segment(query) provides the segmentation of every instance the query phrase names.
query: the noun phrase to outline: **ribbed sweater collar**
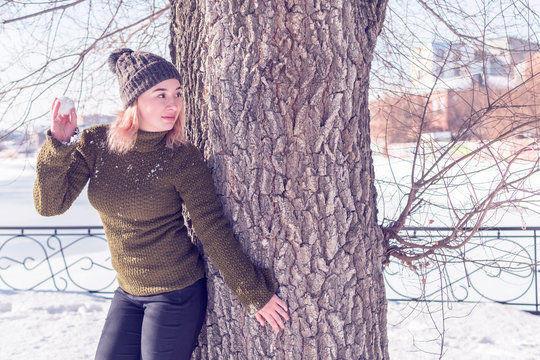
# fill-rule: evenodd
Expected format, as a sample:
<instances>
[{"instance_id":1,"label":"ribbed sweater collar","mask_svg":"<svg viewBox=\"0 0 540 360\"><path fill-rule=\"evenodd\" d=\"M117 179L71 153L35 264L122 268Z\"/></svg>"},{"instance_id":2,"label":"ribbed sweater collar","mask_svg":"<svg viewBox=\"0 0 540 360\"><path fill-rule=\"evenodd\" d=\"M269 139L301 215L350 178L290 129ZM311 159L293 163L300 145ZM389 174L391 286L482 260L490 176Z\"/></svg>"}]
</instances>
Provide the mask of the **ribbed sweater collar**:
<instances>
[{"instance_id":1,"label":"ribbed sweater collar","mask_svg":"<svg viewBox=\"0 0 540 360\"><path fill-rule=\"evenodd\" d=\"M155 132L151 132L140 130L138 130L136 141L134 145L133 150L141 152L146 152L153 151L165 146L165 137L169 131Z\"/></svg>"}]
</instances>

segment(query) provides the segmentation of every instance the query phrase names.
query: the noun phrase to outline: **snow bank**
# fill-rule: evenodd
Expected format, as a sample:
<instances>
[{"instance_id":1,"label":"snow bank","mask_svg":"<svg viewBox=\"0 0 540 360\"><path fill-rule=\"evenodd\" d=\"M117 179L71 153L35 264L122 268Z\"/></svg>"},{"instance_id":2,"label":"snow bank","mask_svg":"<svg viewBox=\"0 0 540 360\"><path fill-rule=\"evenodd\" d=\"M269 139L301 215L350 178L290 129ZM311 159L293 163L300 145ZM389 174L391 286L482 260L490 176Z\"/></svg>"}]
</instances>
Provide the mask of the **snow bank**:
<instances>
[{"instance_id":1,"label":"snow bank","mask_svg":"<svg viewBox=\"0 0 540 360\"><path fill-rule=\"evenodd\" d=\"M443 359L456 360L531 360L539 359L540 349L540 316L533 315L508 305L502 305L494 303L455 303L445 304L435 303L427 304L390 302L389 306L388 323L390 358L404 360L433 360L438 359L443 344Z\"/></svg>"},{"instance_id":2,"label":"snow bank","mask_svg":"<svg viewBox=\"0 0 540 360\"><path fill-rule=\"evenodd\" d=\"M444 359L475 360L537 360L540 353L540 318L508 306L493 304L452 304L444 306L444 315L447 319L443 322L440 304L432 304L429 309L424 305L390 302L388 317L389 344L391 359L408 360L438 360L441 346L441 334L444 330ZM0 359L20 360L81 359L93 359L110 300L102 297L81 293L34 291L22 292L0 291Z\"/></svg>"},{"instance_id":3,"label":"snow bank","mask_svg":"<svg viewBox=\"0 0 540 360\"><path fill-rule=\"evenodd\" d=\"M0 291L0 359L23 360L31 359L35 360L66 359L74 360L83 359L93 359L97 344L109 304L109 300L81 293L39 292L20 292Z\"/></svg>"}]
</instances>

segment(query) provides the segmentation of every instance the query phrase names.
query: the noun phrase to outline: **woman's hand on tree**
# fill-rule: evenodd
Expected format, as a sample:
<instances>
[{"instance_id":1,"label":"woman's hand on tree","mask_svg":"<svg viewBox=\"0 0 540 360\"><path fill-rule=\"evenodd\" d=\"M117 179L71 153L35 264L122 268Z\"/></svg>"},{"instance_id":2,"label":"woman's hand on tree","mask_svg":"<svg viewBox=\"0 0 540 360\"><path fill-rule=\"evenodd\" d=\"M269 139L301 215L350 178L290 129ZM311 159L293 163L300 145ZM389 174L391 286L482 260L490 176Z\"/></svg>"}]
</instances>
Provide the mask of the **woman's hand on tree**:
<instances>
[{"instance_id":1,"label":"woman's hand on tree","mask_svg":"<svg viewBox=\"0 0 540 360\"><path fill-rule=\"evenodd\" d=\"M56 97L52 105L51 114L52 119L51 126L51 132L53 137L62 142L67 142L74 134L77 127L77 117L76 112L74 108L71 109L69 114L65 115L59 114L60 103Z\"/></svg>"},{"instance_id":2,"label":"woman's hand on tree","mask_svg":"<svg viewBox=\"0 0 540 360\"><path fill-rule=\"evenodd\" d=\"M266 305L255 314L255 316L259 323L263 326L265 326L265 321L268 322L276 333L285 327L283 320L289 320L288 309L287 304L276 295L273 296Z\"/></svg>"}]
</instances>

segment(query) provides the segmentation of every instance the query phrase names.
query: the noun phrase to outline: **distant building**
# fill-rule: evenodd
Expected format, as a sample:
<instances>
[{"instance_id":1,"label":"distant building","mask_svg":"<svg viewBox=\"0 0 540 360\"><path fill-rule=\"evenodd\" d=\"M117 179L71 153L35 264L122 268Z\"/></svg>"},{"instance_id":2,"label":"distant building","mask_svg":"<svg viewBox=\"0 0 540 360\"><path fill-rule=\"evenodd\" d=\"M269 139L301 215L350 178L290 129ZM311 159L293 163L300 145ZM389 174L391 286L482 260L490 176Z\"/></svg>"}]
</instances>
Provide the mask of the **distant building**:
<instances>
[{"instance_id":1,"label":"distant building","mask_svg":"<svg viewBox=\"0 0 540 360\"><path fill-rule=\"evenodd\" d=\"M416 49L412 56L411 81L414 89L413 93L394 94L370 103L372 141L384 149L391 143L415 142L419 139L429 138L436 141L444 141L449 138L458 138L462 140L475 140L492 139L511 130L520 136L540 138L540 54L538 45L514 38L491 40L483 53L468 45L434 42L430 48L425 47ZM471 129L464 137L465 129Z\"/></svg>"},{"instance_id":2,"label":"distant building","mask_svg":"<svg viewBox=\"0 0 540 360\"><path fill-rule=\"evenodd\" d=\"M446 89L429 94L418 95L414 94L403 94L399 96L389 97L370 103L371 127L371 140L382 146L386 144L397 143L415 142L425 134L430 134L429 137L436 140L450 140L459 134L464 128L472 126L471 122L474 121L475 115L488 105L486 96L475 89L457 90ZM495 98L500 92L491 91L490 96Z\"/></svg>"},{"instance_id":3,"label":"distant building","mask_svg":"<svg viewBox=\"0 0 540 360\"><path fill-rule=\"evenodd\" d=\"M46 140L46 136L45 134L48 128L49 127L37 129L34 132L24 136L24 138L21 144L24 143L26 148L30 151L34 151L39 149ZM78 119L78 128L83 129L93 125L104 124L112 122L116 119L114 116L110 116L97 114L90 115L84 115Z\"/></svg>"},{"instance_id":4,"label":"distant building","mask_svg":"<svg viewBox=\"0 0 540 360\"><path fill-rule=\"evenodd\" d=\"M520 39L503 37L486 41L483 46L460 43L442 42L434 42L430 45L417 48L411 54L411 80L413 88L421 94L435 89L436 91L446 89L459 90L485 86L492 88L508 88L510 78L516 65L525 61L531 53L540 51L539 45Z\"/></svg>"},{"instance_id":5,"label":"distant building","mask_svg":"<svg viewBox=\"0 0 540 360\"><path fill-rule=\"evenodd\" d=\"M22 154L30 154L36 151L45 140L45 134L33 133L28 132L26 128L16 130L0 132L0 158L11 157L16 157Z\"/></svg>"},{"instance_id":6,"label":"distant building","mask_svg":"<svg viewBox=\"0 0 540 360\"><path fill-rule=\"evenodd\" d=\"M39 132L35 132L31 134L29 134L29 142L28 147L34 150L35 151L40 148L43 143L44 143L46 139L46 135L45 132L41 131Z\"/></svg>"},{"instance_id":7,"label":"distant building","mask_svg":"<svg viewBox=\"0 0 540 360\"><path fill-rule=\"evenodd\" d=\"M93 114L89 115L84 115L78 122L78 126L82 129L93 125L104 124L113 122L116 118L115 116L111 116L98 114Z\"/></svg>"}]
</instances>

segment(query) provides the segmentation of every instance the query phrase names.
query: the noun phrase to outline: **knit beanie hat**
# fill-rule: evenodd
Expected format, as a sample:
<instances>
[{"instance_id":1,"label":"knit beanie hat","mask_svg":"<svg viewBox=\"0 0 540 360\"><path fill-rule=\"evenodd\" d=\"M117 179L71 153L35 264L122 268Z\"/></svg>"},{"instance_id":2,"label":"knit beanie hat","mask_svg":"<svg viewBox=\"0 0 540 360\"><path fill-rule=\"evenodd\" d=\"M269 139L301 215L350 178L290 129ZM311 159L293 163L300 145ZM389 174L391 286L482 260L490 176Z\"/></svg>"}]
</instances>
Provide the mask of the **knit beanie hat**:
<instances>
[{"instance_id":1,"label":"knit beanie hat","mask_svg":"<svg viewBox=\"0 0 540 360\"><path fill-rule=\"evenodd\" d=\"M111 71L117 75L120 89L120 96L125 109L136 100L141 94L155 85L165 80L172 79L177 79L181 81L179 72L173 64L161 57L151 53L139 51L124 48L116 50L109 56L108 63Z\"/></svg>"}]
</instances>

